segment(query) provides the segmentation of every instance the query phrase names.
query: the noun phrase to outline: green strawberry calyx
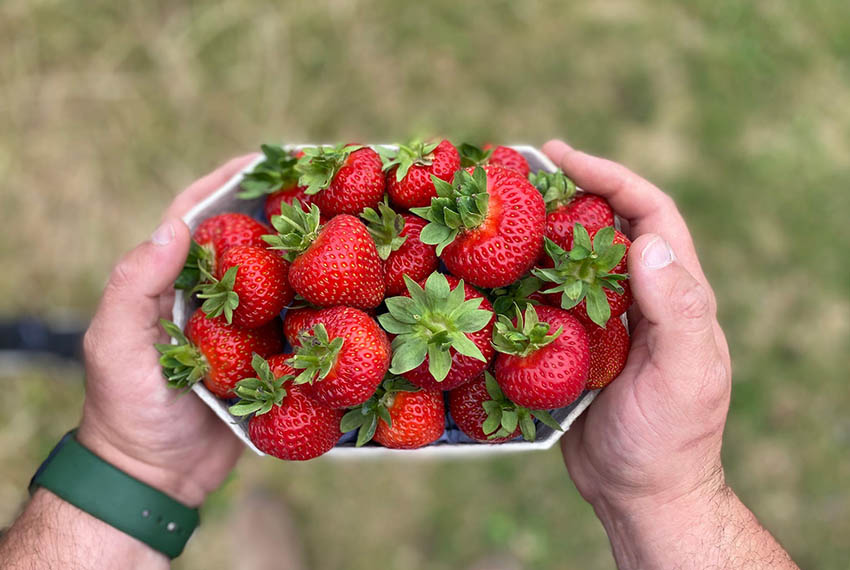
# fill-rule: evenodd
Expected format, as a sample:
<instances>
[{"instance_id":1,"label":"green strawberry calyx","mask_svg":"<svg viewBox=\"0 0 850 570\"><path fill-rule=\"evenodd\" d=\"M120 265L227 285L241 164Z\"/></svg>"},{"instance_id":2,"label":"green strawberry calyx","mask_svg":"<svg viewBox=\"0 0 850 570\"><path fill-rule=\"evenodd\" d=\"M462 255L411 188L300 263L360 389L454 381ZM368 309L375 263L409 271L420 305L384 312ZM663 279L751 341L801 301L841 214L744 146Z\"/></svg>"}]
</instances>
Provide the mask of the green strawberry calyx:
<instances>
[{"instance_id":1,"label":"green strawberry calyx","mask_svg":"<svg viewBox=\"0 0 850 570\"><path fill-rule=\"evenodd\" d=\"M472 144L464 142L458 148L461 160L461 166L463 167L482 166L487 164L493 151L493 148L485 150Z\"/></svg>"},{"instance_id":2,"label":"green strawberry calyx","mask_svg":"<svg viewBox=\"0 0 850 570\"><path fill-rule=\"evenodd\" d=\"M525 315L516 308L516 325L506 314L499 315L494 327L493 346L495 350L502 353L516 355L520 357L525 357L550 344L563 332L563 327L559 327L554 333L549 333L551 327L548 323L540 322L535 307L529 304L525 310Z\"/></svg>"},{"instance_id":3,"label":"green strawberry calyx","mask_svg":"<svg viewBox=\"0 0 850 570\"><path fill-rule=\"evenodd\" d=\"M298 160L294 168L298 176L298 185L306 187L305 193L309 195L315 194L329 187L334 178L351 153L362 148L362 145L337 145L331 146L307 147L302 149L303 154Z\"/></svg>"},{"instance_id":4,"label":"green strawberry calyx","mask_svg":"<svg viewBox=\"0 0 850 570\"><path fill-rule=\"evenodd\" d=\"M576 184L560 170L553 172L541 171L529 174L528 179L538 190L541 194L546 205L547 213L550 213L567 204L572 200L576 193Z\"/></svg>"},{"instance_id":5,"label":"green strawberry calyx","mask_svg":"<svg viewBox=\"0 0 850 570\"><path fill-rule=\"evenodd\" d=\"M324 379L336 365L344 340L341 336L330 339L327 331L324 325L320 323L298 333L298 344L295 348L295 355L287 361L287 364L301 371L294 379L295 384L313 383Z\"/></svg>"},{"instance_id":6,"label":"green strawberry calyx","mask_svg":"<svg viewBox=\"0 0 850 570\"><path fill-rule=\"evenodd\" d=\"M190 245L189 253L183 267L174 284L174 289L191 291L210 277L213 271L214 259L212 251L206 247L202 246L192 239Z\"/></svg>"},{"instance_id":7,"label":"green strawberry calyx","mask_svg":"<svg viewBox=\"0 0 850 570\"><path fill-rule=\"evenodd\" d=\"M264 144L260 147L266 159L257 164L251 172L246 173L240 184L242 190L235 195L241 199L254 199L270 194L282 189L294 187L297 183L299 176L294 169L297 161L292 152L285 150L279 145L272 145Z\"/></svg>"},{"instance_id":8,"label":"green strawberry calyx","mask_svg":"<svg viewBox=\"0 0 850 570\"><path fill-rule=\"evenodd\" d=\"M452 242L462 230L475 228L482 224L487 217L488 212L489 194L487 190L487 173L482 167L476 167L472 173L462 169L457 171L451 184L431 175L437 194L431 201L431 205L426 207L410 208L411 212L430 222L421 230L420 239L423 243L437 246L436 253L440 256L444 248Z\"/></svg>"},{"instance_id":9,"label":"green strawberry calyx","mask_svg":"<svg viewBox=\"0 0 850 570\"><path fill-rule=\"evenodd\" d=\"M517 405L505 396L497 382L490 372L485 372L485 384L490 400L486 400L481 404L488 415L482 425L482 430L489 440L511 436L519 424L523 438L527 441L535 441L537 429L534 422L534 418L553 429L563 432L563 429L547 410L533 410Z\"/></svg>"},{"instance_id":10,"label":"green strawberry calyx","mask_svg":"<svg viewBox=\"0 0 850 570\"><path fill-rule=\"evenodd\" d=\"M161 354L159 361L168 386L176 389L187 390L202 379L209 370L209 365L206 359L197 347L192 344L176 324L165 319L160 319L160 324L168 335L174 339L175 343L169 344L158 343L154 345L156 350Z\"/></svg>"},{"instance_id":11,"label":"green strawberry calyx","mask_svg":"<svg viewBox=\"0 0 850 570\"><path fill-rule=\"evenodd\" d=\"M393 210L386 201L378 204L378 212L367 206L359 216L365 221L367 229L375 242L379 257L383 260L387 259L392 251L397 251L406 240L408 236L401 236L405 223L404 217Z\"/></svg>"},{"instance_id":12,"label":"green strawberry calyx","mask_svg":"<svg viewBox=\"0 0 850 570\"><path fill-rule=\"evenodd\" d=\"M234 288L239 266L237 265L228 269L220 280L210 276L210 281L197 286L199 299L204 299L202 309L209 319L215 318L223 314L228 324L232 324L233 312L239 305L239 295L233 290Z\"/></svg>"},{"instance_id":13,"label":"green strawberry calyx","mask_svg":"<svg viewBox=\"0 0 850 570\"><path fill-rule=\"evenodd\" d=\"M620 281L628 279L628 274L610 273L624 257L627 247L623 244L614 244L615 230L611 226L598 230L592 242L586 229L580 224L576 222L573 233L573 248L568 252L546 237L544 249L554 262L554 268L535 268L532 273L544 281L554 283L554 287L547 289L543 293L561 293L561 308L569 309L586 300L587 314L594 323L604 328L611 315L609 302L605 294L605 288L621 294L625 293Z\"/></svg>"},{"instance_id":14,"label":"green strawberry calyx","mask_svg":"<svg viewBox=\"0 0 850 570\"><path fill-rule=\"evenodd\" d=\"M280 406L287 393L284 387L285 382L293 378L292 374L279 377L275 377L267 360L254 352L252 359L252 367L256 373L257 377L241 379L234 387L234 391L241 400L228 409L231 414L239 417L251 414L260 415L267 413L275 406Z\"/></svg>"},{"instance_id":15,"label":"green strawberry calyx","mask_svg":"<svg viewBox=\"0 0 850 570\"><path fill-rule=\"evenodd\" d=\"M376 150L381 157L383 166L382 170L386 172L394 166L398 167L395 174L396 180L400 182L407 174L411 166L415 165L422 166L430 166L433 162L433 152L440 143L426 143L420 140L415 140L405 145L399 145L397 149L385 147L380 147Z\"/></svg>"},{"instance_id":16,"label":"green strawberry calyx","mask_svg":"<svg viewBox=\"0 0 850 570\"><path fill-rule=\"evenodd\" d=\"M491 289L491 300L495 313L499 314L512 315L515 309L523 310L529 305L535 305L539 304L537 300L528 298L530 295L540 290L543 282L537 277L533 275L528 275L508 286Z\"/></svg>"},{"instance_id":17,"label":"green strawberry calyx","mask_svg":"<svg viewBox=\"0 0 850 570\"><path fill-rule=\"evenodd\" d=\"M358 429L356 447L360 447L372 439L378 426L378 421L384 421L388 426L392 427L392 419L389 411L392 407L397 393L402 392L416 392L421 390L402 377L388 373L373 395L364 403L351 409L344 414L340 422L340 429L342 433L347 433L353 430Z\"/></svg>"},{"instance_id":18,"label":"green strawberry calyx","mask_svg":"<svg viewBox=\"0 0 850 570\"><path fill-rule=\"evenodd\" d=\"M450 348L463 355L485 362L485 358L474 342L468 338L467 333L474 333L484 328L494 315L491 311L480 309L482 298L465 299L464 282L462 281L452 290L445 275L435 272L427 278L424 288L405 275L404 280L410 296L396 296L385 300L389 312L379 315L378 319L383 328L391 334L396 335L392 342L393 353L390 372L394 374L403 374L421 365L427 356L429 372L437 382L443 381L449 373L452 363Z\"/></svg>"},{"instance_id":19,"label":"green strawberry calyx","mask_svg":"<svg viewBox=\"0 0 850 570\"><path fill-rule=\"evenodd\" d=\"M271 223L278 234L268 234L261 237L269 245L269 249L284 251L284 258L290 263L313 243L318 236L321 228L320 209L314 204L309 205L309 209L305 211L299 201L295 199L291 205L284 202L281 203L281 214L272 216Z\"/></svg>"}]
</instances>

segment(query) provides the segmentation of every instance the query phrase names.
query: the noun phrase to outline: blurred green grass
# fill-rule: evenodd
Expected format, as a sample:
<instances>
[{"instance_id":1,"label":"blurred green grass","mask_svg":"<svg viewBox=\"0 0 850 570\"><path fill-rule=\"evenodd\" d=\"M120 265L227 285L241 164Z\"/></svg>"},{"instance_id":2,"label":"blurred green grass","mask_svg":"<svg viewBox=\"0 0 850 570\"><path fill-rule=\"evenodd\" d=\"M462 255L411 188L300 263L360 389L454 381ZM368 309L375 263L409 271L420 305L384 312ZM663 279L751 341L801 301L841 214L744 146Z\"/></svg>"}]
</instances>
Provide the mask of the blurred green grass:
<instances>
[{"instance_id":1,"label":"blurred green grass","mask_svg":"<svg viewBox=\"0 0 850 570\"><path fill-rule=\"evenodd\" d=\"M0 315L76 313L90 316L110 267L120 253L148 235L173 193L232 155L252 150L262 141L391 141L418 134L537 144L557 135L577 146L628 164L674 196L688 221L717 296L734 360L735 384L724 453L729 481L803 567L845 568L850 552L845 539L850 533L850 396L846 386L850 348L850 269L847 263L850 163L850 7L842 0L743 2L702 0L679 5L657 2L428 2L352 1L207 3L7 0L0 5ZM313 568L372 568L379 550L386 568L461 568L491 552L504 553L529 568L612 568L603 531L568 481L556 452L466 463L314 463L292 466L250 458L208 508L207 521L178 565L183 569L228 567L227 520L248 484L270 487L291 505ZM0 522L11 521L31 473L52 442L77 420L82 371L34 365L1 373L5 404L0 411Z\"/></svg>"}]
</instances>

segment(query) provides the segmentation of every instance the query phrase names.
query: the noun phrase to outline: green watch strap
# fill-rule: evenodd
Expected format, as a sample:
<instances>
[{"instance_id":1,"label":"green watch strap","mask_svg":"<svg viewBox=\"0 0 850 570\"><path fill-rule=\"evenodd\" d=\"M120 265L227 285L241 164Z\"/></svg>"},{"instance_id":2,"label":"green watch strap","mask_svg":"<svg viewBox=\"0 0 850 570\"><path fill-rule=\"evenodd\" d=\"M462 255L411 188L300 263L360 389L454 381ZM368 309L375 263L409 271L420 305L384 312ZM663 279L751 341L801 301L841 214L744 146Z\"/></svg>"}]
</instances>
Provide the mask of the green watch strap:
<instances>
[{"instance_id":1,"label":"green watch strap","mask_svg":"<svg viewBox=\"0 0 850 570\"><path fill-rule=\"evenodd\" d=\"M38 487L46 488L69 503L172 558L179 556L199 521L198 510L186 506L158 490L134 478L106 462L78 442L73 429L63 438L34 476L29 487L31 494Z\"/></svg>"}]
</instances>

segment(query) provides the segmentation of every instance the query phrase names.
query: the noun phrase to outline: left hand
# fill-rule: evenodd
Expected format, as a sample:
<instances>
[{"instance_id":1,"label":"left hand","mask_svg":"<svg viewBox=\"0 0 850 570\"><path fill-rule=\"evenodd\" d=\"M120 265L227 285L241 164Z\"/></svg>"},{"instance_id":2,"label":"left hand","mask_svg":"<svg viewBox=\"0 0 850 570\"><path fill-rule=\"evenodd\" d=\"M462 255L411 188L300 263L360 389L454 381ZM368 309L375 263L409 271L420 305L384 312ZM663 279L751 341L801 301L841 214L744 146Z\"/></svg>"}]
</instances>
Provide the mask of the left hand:
<instances>
[{"instance_id":1,"label":"left hand","mask_svg":"<svg viewBox=\"0 0 850 570\"><path fill-rule=\"evenodd\" d=\"M164 215L162 223L149 239L125 255L112 271L98 309L84 338L86 377L86 395L78 439L104 460L189 506L200 505L208 493L217 488L234 466L242 450L242 444L234 435L194 393L181 394L167 387L161 371L154 343L166 343L170 340L158 324L161 317L170 318L174 295L173 284L185 261L191 240L190 231L181 219L189 210L248 164L256 154L234 159L207 176L195 182L176 198Z\"/></svg>"}]
</instances>

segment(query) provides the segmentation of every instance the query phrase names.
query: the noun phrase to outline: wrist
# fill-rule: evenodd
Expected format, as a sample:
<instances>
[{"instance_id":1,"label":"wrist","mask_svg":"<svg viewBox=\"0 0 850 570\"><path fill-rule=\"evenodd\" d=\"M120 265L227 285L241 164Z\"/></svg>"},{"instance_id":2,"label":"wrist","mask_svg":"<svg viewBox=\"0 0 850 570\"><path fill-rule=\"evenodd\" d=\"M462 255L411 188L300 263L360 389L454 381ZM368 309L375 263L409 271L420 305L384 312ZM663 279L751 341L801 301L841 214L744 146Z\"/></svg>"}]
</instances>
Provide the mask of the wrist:
<instances>
[{"instance_id":1,"label":"wrist","mask_svg":"<svg viewBox=\"0 0 850 570\"><path fill-rule=\"evenodd\" d=\"M188 507L199 507L206 498L206 492L192 479L177 471L143 458L147 453L133 445L110 438L107 431L84 419L76 435L79 442L100 458L134 478L164 493Z\"/></svg>"}]
</instances>

